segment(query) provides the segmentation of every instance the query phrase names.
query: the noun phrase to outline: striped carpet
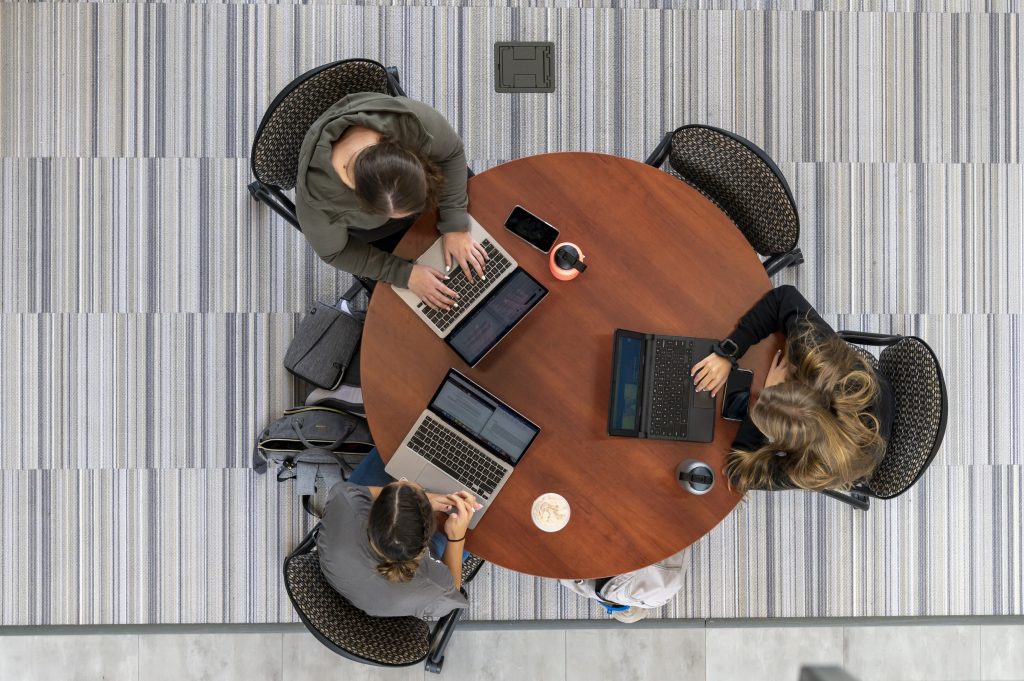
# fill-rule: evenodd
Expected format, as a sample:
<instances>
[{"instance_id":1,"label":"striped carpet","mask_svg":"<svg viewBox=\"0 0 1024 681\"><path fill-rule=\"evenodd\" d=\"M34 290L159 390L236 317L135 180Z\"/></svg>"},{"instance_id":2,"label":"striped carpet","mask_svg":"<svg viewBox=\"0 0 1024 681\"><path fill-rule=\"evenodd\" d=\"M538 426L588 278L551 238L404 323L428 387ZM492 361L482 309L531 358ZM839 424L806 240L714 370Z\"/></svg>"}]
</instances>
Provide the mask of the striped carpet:
<instances>
[{"instance_id":1,"label":"striped carpet","mask_svg":"<svg viewBox=\"0 0 1024 681\"><path fill-rule=\"evenodd\" d=\"M694 548L690 586L661 616L696 617L1024 614L1024 425L1021 315L1024 310L1024 180L1022 12L1018 0L858 0L825 5L811 0L559 0L362 3L0 2L0 625L294 621L278 568L306 526L290 489L248 471L253 436L263 423L303 397L279 364L298 315L310 301L342 292L348 279L319 262L297 233L247 196L249 144L266 104L295 74L342 57L368 56L399 67L408 93L439 108L462 134L474 169L545 151L591 150L642 159L666 129L688 121L720 125L758 142L781 164L799 203L807 263L776 278L798 286L839 327L915 333L933 344L945 369L951 402L949 429L937 462L911 493L863 514L813 494L755 494ZM487 567L473 584L471 617L478 619L598 618L603 613L546 581ZM557 89L552 95L500 95L493 92L492 43L507 39L555 41Z\"/></svg>"}]
</instances>

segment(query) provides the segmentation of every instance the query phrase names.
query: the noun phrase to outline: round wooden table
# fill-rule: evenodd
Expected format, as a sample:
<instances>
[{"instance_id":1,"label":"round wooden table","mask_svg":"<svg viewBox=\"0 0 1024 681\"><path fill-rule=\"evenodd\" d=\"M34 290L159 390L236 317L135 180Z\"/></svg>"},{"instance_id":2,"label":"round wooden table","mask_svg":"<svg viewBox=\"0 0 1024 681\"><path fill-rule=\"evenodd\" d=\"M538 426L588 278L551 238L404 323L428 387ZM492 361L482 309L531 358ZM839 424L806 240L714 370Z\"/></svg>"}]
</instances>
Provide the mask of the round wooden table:
<instances>
[{"instance_id":1,"label":"round wooden table","mask_svg":"<svg viewBox=\"0 0 1024 681\"><path fill-rule=\"evenodd\" d=\"M589 153L554 153L509 162L473 177L469 184L470 213L551 293L474 369L470 369L383 283L372 296L362 342L362 384L367 415L378 448L385 461L392 456L451 366L463 372L540 426L541 432L466 543L469 551L505 568L548 578L593 578L619 574L651 564L681 550L710 531L734 508L741 496L727 488L720 471L739 424L720 419L721 394L717 397L715 439L708 445L607 436L613 331L618 327L642 332L716 338L726 337L741 316L772 286L755 252L726 215L700 193L656 168L623 158ZM590 268L575 280L561 283L549 273L547 257L502 227L516 203L561 229L560 240L579 244ZM533 526L530 514L532 501L545 491L561 493L571 505L571 522L560 532L546 533ZM702 497L684 492L673 477L677 464L688 457L704 461L720 472L713 490ZM436 239L436 211L420 219L402 241L395 254L414 259ZM777 335L750 349L740 364L754 370L757 394L782 336Z\"/></svg>"}]
</instances>

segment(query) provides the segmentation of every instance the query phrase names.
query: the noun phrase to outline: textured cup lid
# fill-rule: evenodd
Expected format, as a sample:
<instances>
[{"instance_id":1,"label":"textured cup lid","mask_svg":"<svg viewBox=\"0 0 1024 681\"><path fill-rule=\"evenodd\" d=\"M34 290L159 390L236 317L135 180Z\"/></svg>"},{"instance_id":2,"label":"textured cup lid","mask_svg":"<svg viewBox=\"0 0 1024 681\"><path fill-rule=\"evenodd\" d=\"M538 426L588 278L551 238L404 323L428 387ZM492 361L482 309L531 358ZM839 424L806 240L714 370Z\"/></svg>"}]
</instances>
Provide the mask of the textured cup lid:
<instances>
[{"instance_id":1,"label":"textured cup lid","mask_svg":"<svg viewBox=\"0 0 1024 681\"><path fill-rule=\"evenodd\" d=\"M536 498L532 505L531 516L535 525L540 529L547 532L555 532L564 528L570 520L570 507L566 499L557 493L545 493Z\"/></svg>"}]
</instances>

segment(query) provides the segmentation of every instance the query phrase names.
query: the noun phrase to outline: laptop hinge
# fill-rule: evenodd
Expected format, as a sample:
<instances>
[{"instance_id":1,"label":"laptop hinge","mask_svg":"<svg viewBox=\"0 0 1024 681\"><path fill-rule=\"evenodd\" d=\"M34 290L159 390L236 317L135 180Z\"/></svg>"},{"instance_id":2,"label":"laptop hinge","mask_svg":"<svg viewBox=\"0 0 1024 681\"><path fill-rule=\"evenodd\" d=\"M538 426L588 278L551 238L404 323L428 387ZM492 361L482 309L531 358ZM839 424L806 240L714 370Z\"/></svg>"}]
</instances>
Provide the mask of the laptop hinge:
<instances>
[{"instance_id":1,"label":"laptop hinge","mask_svg":"<svg viewBox=\"0 0 1024 681\"><path fill-rule=\"evenodd\" d=\"M654 365L654 351L653 334L645 334L644 350L643 355L642 378L643 383L637 403L639 422L638 437L646 438L649 430L650 418L650 409L646 409L651 403L651 390Z\"/></svg>"}]
</instances>

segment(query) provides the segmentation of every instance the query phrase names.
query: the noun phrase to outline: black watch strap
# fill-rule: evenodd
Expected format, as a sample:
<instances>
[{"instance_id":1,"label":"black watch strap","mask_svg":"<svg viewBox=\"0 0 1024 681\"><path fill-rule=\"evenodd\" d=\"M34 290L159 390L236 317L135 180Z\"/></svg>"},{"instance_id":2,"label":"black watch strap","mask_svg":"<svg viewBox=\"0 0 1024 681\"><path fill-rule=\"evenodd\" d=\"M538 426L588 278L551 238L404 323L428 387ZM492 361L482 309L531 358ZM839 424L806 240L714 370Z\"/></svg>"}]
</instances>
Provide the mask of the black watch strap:
<instances>
[{"instance_id":1,"label":"black watch strap","mask_svg":"<svg viewBox=\"0 0 1024 681\"><path fill-rule=\"evenodd\" d=\"M738 345L732 340L728 338L721 341L717 341L712 347L712 351L716 354L725 358L735 365L737 361L736 353L738 352Z\"/></svg>"}]
</instances>

